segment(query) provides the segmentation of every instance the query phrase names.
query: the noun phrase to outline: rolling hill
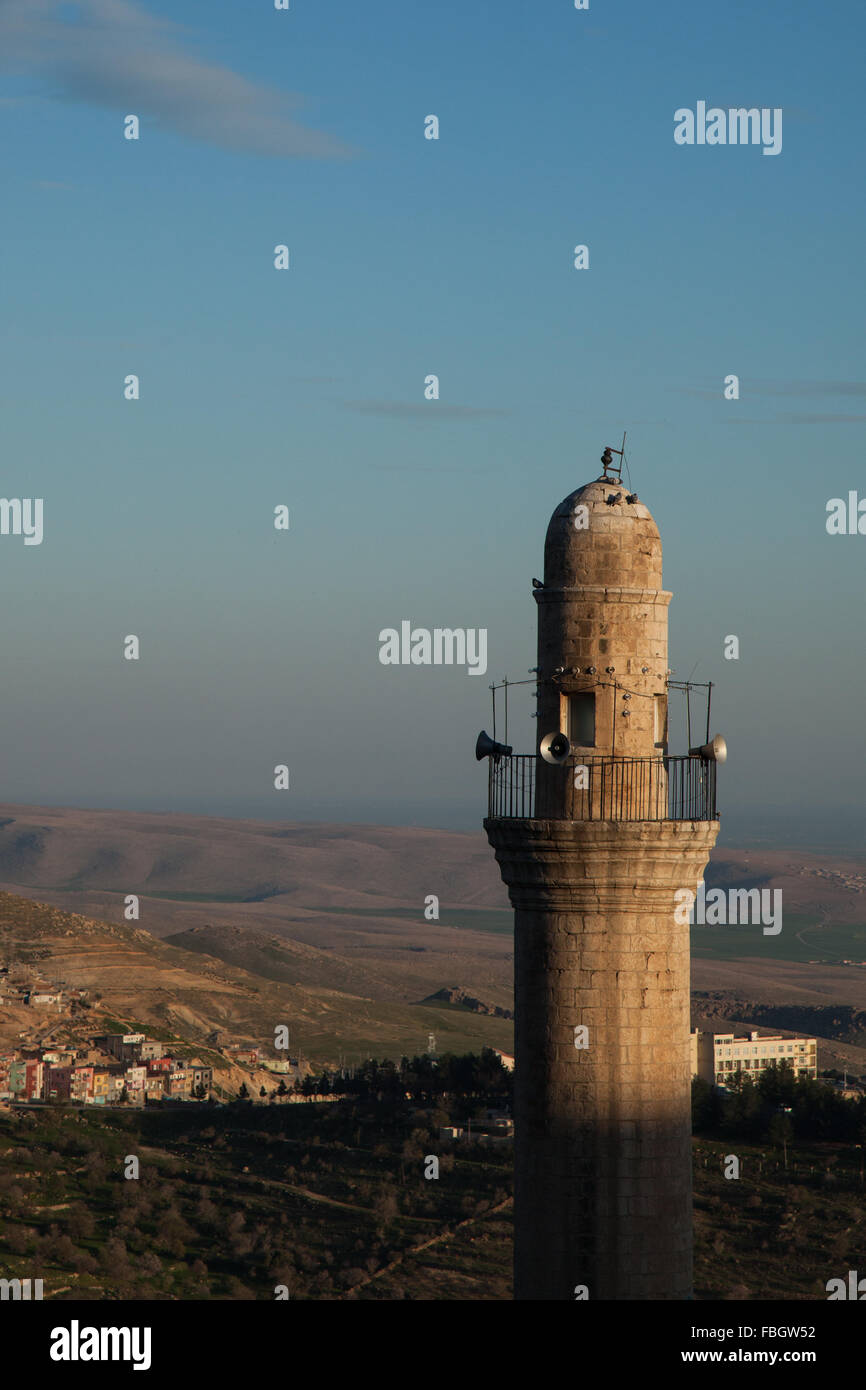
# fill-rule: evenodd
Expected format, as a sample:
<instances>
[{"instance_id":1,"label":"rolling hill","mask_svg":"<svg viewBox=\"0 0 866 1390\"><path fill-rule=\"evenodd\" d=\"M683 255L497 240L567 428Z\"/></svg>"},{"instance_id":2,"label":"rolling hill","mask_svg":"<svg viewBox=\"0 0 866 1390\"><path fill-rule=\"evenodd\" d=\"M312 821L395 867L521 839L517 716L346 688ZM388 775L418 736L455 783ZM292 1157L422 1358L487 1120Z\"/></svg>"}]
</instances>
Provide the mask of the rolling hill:
<instances>
[{"instance_id":1,"label":"rolling hill","mask_svg":"<svg viewBox=\"0 0 866 1390\"><path fill-rule=\"evenodd\" d=\"M276 1006L290 1007L311 1044L335 1055L355 1045L396 1052L425 1045L427 1031L450 1026L462 1010L448 1004L420 1004L443 991L462 992L492 1011L465 1023L470 1030L498 1022L492 1012L512 1009L512 916L486 836L415 828L239 821L212 817L1 805L0 810L0 888L119 928L173 950L198 982L178 1006L210 1023L224 1012L230 1026L255 1037ZM714 850L706 876L707 886L782 889L785 925L780 937L765 937L760 927L694 928L692 938L696 1022L703 1000L712 998L711 1018L762 1025L761 1007L866 1006L866 866L855 857L810 854L799 851ZM866 1070L866 1055L841 1028L824 1060ZM201 984L208 971L237 984L237 1000L228 1002L231 987L213 988L204 1007ZM138 922L124 922L124 900L129 893L140 898ZM438 899L438 920L424 913L430 894ZM106 978L119 979L106 961Z\"/></svg>"},{"instance_id":2,"label":"rolling hill","mask_svg":"<svg viewBox=\"0 0 866 1390\"><path fill-rule=\"evenodd\" d=\"M425 1051L429 1032L435 1031L440 1050L478 1050L484 1045L510 1047L511 1027L506 1020L428 1005L393 1003L339 990L271 980L206 954L186 951L131 926L102 922L4 893L0 895L0 939L15 942L14 975L37 974L47 980L102 996L84 1015L69 1021L52 1012L0 1001L0 1046L11 1047L25 1041L81 1039L104 1030L107 1018L205 1048L216 1031L269 1046L278 1023L289 1026L293 1051L300 1050L313 1063L335 1063L340 1056L397 1056Z\"/></svg>"}]
</instances>

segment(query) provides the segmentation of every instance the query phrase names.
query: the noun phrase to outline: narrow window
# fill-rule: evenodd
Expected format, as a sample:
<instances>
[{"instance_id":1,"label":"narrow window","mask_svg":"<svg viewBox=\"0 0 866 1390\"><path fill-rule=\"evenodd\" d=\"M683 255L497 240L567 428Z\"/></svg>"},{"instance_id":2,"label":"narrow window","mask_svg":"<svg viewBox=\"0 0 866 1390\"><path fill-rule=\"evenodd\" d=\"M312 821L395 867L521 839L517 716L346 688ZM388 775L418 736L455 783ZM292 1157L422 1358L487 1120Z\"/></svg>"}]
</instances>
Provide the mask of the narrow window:
<instances>
[{"instance_id":1,"label":"narrow window","mask_svg":"<svg viewBox=\"0 0 866 1390\"><path fill-rule=\"evenodd\" d=\"M569 697L569 721L568 736L571 743L579 747L595 747L595 692L580 692Z\"/></svg>"},{"instance_id":2,"label":"narrow window","mask_svg":"<svg viewBox=\"0 0 866 1390\"><path fill-rule=\"evenodd\" d=\"M666 696L657 694L654 698L654 741L655 747L666 750L668 741L667 714L667 701Z\"/></svg>"}]
</instances>

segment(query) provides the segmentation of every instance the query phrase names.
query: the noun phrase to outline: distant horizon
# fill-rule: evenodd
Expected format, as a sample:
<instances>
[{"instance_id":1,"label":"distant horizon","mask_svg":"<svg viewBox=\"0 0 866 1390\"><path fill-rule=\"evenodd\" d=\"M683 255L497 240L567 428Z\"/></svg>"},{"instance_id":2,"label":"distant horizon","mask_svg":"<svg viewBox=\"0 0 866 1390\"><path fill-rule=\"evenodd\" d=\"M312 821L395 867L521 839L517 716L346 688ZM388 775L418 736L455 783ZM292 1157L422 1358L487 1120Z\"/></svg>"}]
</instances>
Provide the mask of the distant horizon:
<instances>
[{"instance_id":1,"label":"distant horizon","mask_svg":"<svg viewBox=\"0 0 866 1390\"><path fill-rule=\"evenodd\" d=\"M291 816L277 814L265 801L238 801L231 807L217 809L194 800L175 801L174 805L105 803L99 798L50 801L0 800L2 809L113 812L167 816L175 815L219 820L320 825L393 829L414 829L484 835L482 822L486 812L486 781L476 806L435 801L416 804L352 800L341 803L310 799L300 811L296 803ZM720 815L721 827L716 848L738 849L801 850L818 854L840 854L866 858L866 826L856 816L854 807L817 808L807 825L801 813L788 807L749 807L735 807Z\"/></svg>"}]
</instances>

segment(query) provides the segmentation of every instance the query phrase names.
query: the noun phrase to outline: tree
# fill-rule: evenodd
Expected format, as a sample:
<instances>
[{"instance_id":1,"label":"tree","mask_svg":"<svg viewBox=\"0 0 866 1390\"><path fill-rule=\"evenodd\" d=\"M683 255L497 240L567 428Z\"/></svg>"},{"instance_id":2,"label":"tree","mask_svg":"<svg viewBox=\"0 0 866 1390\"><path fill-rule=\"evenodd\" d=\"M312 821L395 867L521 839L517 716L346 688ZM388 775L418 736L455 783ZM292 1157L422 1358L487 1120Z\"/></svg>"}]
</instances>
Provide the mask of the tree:
<instances>
[{"instance_id":1,"label":"tree","mask_svg":"<svg viewBox=\"0 0 866 1390\"><path fill-rule=\"evenodd\" d=\"M714 1131L720 1123L723 1108L720 1092L702 1077L695 1076L692 1081L692 1124L694 1133L705 1133Z\"/></svg>"},{"instance_id":2,"label":"tree","mask_svg":"<svg viewBox=\"0 0 866 1390\"><path fill-rule=\"evenodd\" d=\"M129 1272L129 1268L127 1250L125 1242L112 1236L101 1249L101 1260L104 1267L112 1278L119 1281L127 1279Z\"/></svg>"},{"instance_id":3,"label":"tree","mask_svg":"<svg viewBox=\"0 0 866 1390\"><path fill-rule=\"evenodd\" d=\"M75 1240L89 1239L93 1236L95 1229L95 1223L91 1211L82 1203L77 1203L71 1206L66 1216L66 1228L69 1235Z\"/></svg>"},{"instance_id":4,"label":"tree","mask_svg":"<svg viewBox=\"0 0 866 1390\"><path fill-rule=\"evenodd\" d=\"M406 1138L402 1147L402 1158L411 1161L423 1158L429 1146L429 1134L424 1130L415 1128L411 1133L410 1137Z\"/></svg>"},{"instance_id":5,"label":"tree","mask_svg":"<svg viewBox=\"0 0 866 1390\"><path fill-rule=\"evenodd\" d=\"M238 1092L238 1099L243 1100L247 1100L249 1097L249 1092L245 1082L242 1082Z\"/></svg>"},{"instance_id":6,"label":"tree","mask_svg":"<svg viewBox=\"0 0 866 1390\"><path fill-rule=\"evenodd\" d=\"M261 1099L265 1099L267 1097L267 1093L266 1089L264 1085L261 1085L259 1094Z\"/></svg>"},{"instance_id":7,"label":"tree","mask_svg":"<svg viewBox=\"0 0 866 1390\"><path fill-rule=\"evenodd\" d=\"M239 1212L234 1212L225 1224L225 1229L230 1247L236 1258L241 1258L249 1253L253 1244L253 1238L250 1233L245 1230L245 1220L243 1214Z\"/></svg>"},{"instance_id":8,"label":"tree","mask_svg":"<svg viewBox=\"0 0 866 1390\"><path fill-rule=\"evenodd\" d=\"M67 1234L52 1234L41 1244L40 1255L53 1263L69 1268L73 1268L77 1253L76 1247Z\"/></svg>"},{"instance_id":9,"label":"tree","mask_svg":"<svg viewBox=\"0 0 866 1390\"><path fill-rule=\"evenodd\" d=\"M769 1128L769 1139L777 1147L783 1147L784 1165L787 1170L787 1146L793 1136L793 1126L789 1114L783 1112L779 1112L773 1115Z\"/></svg>"},{"instance_id":10,"label":"tree","mask_svg":"<svg viewBox=\"0 0 866 1390\"><path fill-rule=\"evenodd\" d=\"M396 1194L388 1187L383 1187L377 1195L373 1205L373 1209L377 1219L377 1232L380 1236L384 1236L388 1229L397 1218L399 1208Z\"/></svg>"},{"instance_id":11,"label":"tree","mask_svg":"<svg viewBox=\"0 0 866 1390\"><path fill-rule=\"evenodd\" d=\"M282 1100L288 1093L288 1088L286 1087L285 1080L281 1078L276 1095Z\"/></svg>"},{"instance_id":12,"label":"tree","mask_svg":"<svg viewBox=\"0 0 866 1390\"><path fill-rule=\"evenodd\" d=\"M182 1258L194 1236L194 1232L183 1218L175 1205L171 1203L161 1215L157 1224L157 1245L177 1260Z\"/></svg>"},{"instance_id":13,"label":"tree","mask_svg":"<svg viewBox=\"0 0 866 1390\"><path fill-rule=\"evenodd\" d=\"M755 1085L751 1076L745 1073L733 1074L730 1079L728 1095L724 1097L724 1107L721 1128L725 1136L741 1136L755 1140L765 1132L764 1121L765 1104L759 1089Z\"/></svg>"}]
</instances>

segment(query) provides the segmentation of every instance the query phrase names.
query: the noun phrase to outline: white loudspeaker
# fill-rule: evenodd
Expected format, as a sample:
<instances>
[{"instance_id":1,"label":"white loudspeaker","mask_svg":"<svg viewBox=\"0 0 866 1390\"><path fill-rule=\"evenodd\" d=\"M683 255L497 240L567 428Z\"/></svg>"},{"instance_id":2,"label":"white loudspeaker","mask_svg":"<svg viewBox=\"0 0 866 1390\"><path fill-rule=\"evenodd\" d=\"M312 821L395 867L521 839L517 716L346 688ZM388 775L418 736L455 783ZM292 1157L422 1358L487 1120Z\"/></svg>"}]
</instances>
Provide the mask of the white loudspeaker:
<instances>
[{"instance_id":1,"label":"white loudspeaker","mask_svg":"<svg viewBox=\"0 0 866 1390\"><path fill-rule=\"evenodd\" d=\"M718 735L713 738L711 742L689 750L689 756L699 757L705 761L713 761L719 763L725 763L727 756L727 748L725 739Z\"/></svg>"},{"instance_id":2,"label":"white loudspeaker","mask_svg":"<svg viewBox=\"0 0 866 1390\"><path fill-rule=\"evenodd\" d=\"M567 737L561 731L547 735L542 739L539 750L543 759L550 764L561 764L571 755L571 746Z\"/></svg>"}]
</instances>

